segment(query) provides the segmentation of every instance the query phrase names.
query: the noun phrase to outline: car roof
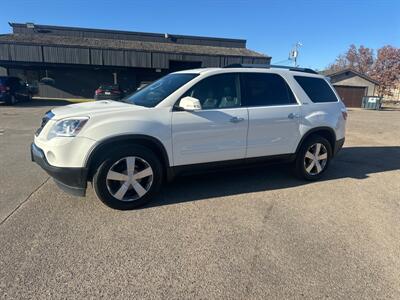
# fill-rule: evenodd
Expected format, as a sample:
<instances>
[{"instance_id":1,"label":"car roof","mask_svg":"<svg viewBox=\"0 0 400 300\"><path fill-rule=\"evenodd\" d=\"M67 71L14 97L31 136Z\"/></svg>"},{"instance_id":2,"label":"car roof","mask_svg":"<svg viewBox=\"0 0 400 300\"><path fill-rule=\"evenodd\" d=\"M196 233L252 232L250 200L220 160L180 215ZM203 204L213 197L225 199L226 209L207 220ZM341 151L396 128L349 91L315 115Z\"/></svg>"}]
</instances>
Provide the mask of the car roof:
<instances>
[{"instance_id":1,"label":"car roof","mask_svg":"<svg viewBox=\"0 0 400 300\"><path fill-rule=\"evenodd\" d=\"M207 75L227 73L273 73L282 75L289 74L297 76L303 76L319 78L324 78L326 77L311 70L307 69L287 67L274 66L266 67L259 67L255 64L254 67L234 67L236 66L221 68L204 68L192 69L174 72L176 74L202 74Z\"/></svg>"},{"instance_id":2,"label":"car roof","mask_svg":"<svg viewBox=\"0 0 400 300\"><path fill-rule=\"evenodd\" d=\"M199 74L204 73L217 70L221 70L223 68L196 68L198 69L193 69L183 70L175 72L173 73L180 74L194 74L192 73Z\"/></svg>"}]
</instances>

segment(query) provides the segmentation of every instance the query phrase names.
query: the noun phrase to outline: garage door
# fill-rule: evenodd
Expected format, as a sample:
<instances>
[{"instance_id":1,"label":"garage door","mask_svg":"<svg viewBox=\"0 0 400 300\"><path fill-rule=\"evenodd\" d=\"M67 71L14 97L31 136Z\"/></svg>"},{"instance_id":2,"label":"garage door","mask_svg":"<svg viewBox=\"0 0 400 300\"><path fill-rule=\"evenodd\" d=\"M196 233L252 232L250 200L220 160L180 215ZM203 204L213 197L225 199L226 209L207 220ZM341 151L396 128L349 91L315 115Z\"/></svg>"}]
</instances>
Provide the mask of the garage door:
<instances>
[{"instance_id":1,"label":"garage door","mask_svg":"<svg viewBox=\"0 0 400 300\"><path fill-rule=\"evenodd\" d=\"M334 86L339 95L347 107L361 107L362 102L362 98L366 95L366 87L341 86Z\"/></svg>"}]
</instances>

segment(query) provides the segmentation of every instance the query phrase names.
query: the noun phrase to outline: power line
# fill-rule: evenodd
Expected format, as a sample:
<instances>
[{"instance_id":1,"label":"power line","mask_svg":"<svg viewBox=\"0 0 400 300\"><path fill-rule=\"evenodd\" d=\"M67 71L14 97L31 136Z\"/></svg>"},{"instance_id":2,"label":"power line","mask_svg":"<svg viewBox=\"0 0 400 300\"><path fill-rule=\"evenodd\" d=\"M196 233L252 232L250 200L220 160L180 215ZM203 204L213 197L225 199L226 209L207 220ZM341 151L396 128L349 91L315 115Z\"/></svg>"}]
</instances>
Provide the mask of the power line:
<instances>
[{"instance_id":1,"label":"power line","mask_svg":"<svg viewBox=\"0 0 400 300\"><path fill-rule=\"evenodd\" d=\"M273 62L273 64L282 64L286 62L289 62L290 60L291 59L288 59L280 61L276 62Z\"/></svg>"}]
</instances>

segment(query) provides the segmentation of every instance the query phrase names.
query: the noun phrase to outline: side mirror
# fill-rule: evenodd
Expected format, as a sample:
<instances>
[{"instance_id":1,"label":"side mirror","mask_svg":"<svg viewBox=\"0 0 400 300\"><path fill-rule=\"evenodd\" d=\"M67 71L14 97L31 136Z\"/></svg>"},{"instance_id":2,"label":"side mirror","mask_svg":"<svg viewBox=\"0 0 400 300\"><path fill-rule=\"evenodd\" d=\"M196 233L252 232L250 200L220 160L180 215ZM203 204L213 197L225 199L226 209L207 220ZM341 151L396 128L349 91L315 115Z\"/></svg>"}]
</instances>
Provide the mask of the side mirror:
<instances>
[{"instance_id":1,"label":"side mirror","mask_svg":"<svg viewBox=\"0 0 400 300\"><path fill-rule=\"evenodd\" d=\"M192 97L188 96L181 99L179 105L180 108L186 111L190 111L201 110L202 108L199 99Z\"/></svg>"}]
</instances>

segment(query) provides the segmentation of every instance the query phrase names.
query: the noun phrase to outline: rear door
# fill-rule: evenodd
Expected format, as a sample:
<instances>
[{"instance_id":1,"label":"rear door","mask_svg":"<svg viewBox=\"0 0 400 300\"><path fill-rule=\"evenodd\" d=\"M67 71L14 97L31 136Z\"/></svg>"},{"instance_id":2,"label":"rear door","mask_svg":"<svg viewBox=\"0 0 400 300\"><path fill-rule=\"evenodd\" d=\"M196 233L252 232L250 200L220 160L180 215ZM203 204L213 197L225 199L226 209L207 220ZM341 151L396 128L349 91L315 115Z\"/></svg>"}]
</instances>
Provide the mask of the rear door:
<instances>
[{"instance_id":1,"label":"rear door","mask_svg":"<svg viewBox=\"0 0 400 300\"><path fill-rule=\"evenodd\" d=\"M301 113L300 107L287 83L280 75L271 73L240 73L242 104L248 108L249 118L249 125L247 143L247 152L246 157L258 157L294 153L300 138L300 133L299 128Z\"/></svg>"},{"instance_id":2,"label":"rear door","mask_svg":"<svg viewBox=\"0 0 400 300\"><path fill-rule=\"evenodd\" d=\"M175 166L237 159L241 159L245 157L246 147L246 138L248 126L248 113L246 108L241 107L241 102L239 88L239 78L237 74L229 73L211 76L204 79L191 88L181 97L190 96L199 99L202 106L202 110L192 111L173 111L172 118L173 157Z\"/></svg>"}]
</instances>

